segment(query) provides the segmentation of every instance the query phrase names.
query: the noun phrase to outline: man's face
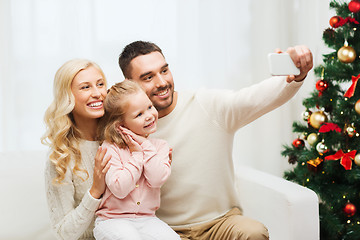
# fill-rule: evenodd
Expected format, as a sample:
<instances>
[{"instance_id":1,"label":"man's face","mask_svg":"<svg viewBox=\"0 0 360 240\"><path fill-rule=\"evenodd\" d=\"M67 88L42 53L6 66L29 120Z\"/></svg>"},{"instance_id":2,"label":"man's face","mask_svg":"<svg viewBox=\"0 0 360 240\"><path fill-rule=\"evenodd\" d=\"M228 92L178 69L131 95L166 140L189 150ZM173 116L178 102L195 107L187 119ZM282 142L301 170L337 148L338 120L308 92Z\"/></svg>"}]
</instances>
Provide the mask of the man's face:
<instances>
[{"instance_id":1,"label":"man's face","mask_svg":"<svg viewBox=\"0 0 360 240\"><path fill-rule=\"evenodd\" d=\"M159 117L165 116L167 114L173 109L174 88L174 84L172 75L168 65L165 59L161 53L156 51L145 55L141 55L133 59L130 63L131 74L131 79L140 84L159 113Z\"/></svg>"}]
</instances>

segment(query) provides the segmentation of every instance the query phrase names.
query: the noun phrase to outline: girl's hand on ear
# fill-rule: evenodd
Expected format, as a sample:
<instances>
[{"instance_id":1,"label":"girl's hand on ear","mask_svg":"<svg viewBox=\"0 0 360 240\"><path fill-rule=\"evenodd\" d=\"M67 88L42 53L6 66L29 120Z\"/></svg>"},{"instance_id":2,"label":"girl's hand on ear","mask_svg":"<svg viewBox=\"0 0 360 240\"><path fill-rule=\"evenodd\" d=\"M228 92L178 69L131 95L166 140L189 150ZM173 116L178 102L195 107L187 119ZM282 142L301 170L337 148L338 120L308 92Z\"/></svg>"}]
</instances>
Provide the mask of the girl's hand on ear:
<instances>
[{"instance_id":1,"label":"girl's hand on ear","mask_svg":"<svg viewBox=\"0 0 360 240\"><path fill-rule=\"evenodd\" d=\"M138 135L134 133L130 130L124 127L120 126L119 127L120 131L121 129L121 133L120 133L125 142L128 146L130 151L132 152L137 151L142 151L141 145L146 139L145 137Z\"/></svg>"},{"instance_id":2,"label":"girl's hand on ear","mask_svg":"<svg viewBox=\"0 0 360 240\"><path fill-rule=\"evenodd\" d=\"M111 165L109 161L111 159L111 155L107 155L105 158L105 156L107 149L105 148L99 147L96 154L95 159L94 169L93 178L93 182L92 186L90 190L90 193L94 198L99 199L105 191L106 185L105 180L105 176Z\"/></svg>"}]
</instances>

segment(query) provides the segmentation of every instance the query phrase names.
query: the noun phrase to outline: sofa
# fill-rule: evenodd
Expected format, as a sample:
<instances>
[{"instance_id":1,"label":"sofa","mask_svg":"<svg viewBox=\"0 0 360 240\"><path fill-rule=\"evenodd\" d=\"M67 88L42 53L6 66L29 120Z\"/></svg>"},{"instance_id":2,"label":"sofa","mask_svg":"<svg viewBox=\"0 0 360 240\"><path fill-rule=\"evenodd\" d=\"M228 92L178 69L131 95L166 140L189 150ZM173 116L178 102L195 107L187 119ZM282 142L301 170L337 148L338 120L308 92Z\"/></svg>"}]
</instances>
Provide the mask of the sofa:
<instances>
[{"instance_id":1,"label":"sofa","mask_svg":"<svg viewBox=\"0 0 360 240\"><path fill-rule=\"evenodd\" d=\"M267 226L272 240L314 240L319 239L319 228L318 197L313 191L278 177L244 166L237 169L236 174L236 185L239 192L240 205L242 206L244 214L260 221ZM51 240L56 239L51 232L44 188L44 166L46 159L47 151L19 151L15 152L0 152L0 160L1 198L0 211L1 215L0 222L0 240Z\"/></svg>"}]
</instances>

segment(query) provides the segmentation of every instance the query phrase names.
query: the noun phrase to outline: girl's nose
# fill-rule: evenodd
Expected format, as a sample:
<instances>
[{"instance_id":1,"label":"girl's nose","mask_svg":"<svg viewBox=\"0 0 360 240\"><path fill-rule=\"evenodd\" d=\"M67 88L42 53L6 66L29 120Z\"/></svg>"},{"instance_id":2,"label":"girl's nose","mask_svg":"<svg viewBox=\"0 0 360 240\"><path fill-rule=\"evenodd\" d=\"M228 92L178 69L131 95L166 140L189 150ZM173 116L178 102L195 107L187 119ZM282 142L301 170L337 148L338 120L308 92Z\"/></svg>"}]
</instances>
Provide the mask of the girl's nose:
<instances>
[{"instance_id":1,"label":"girl's nose","mask_svg":"<svg viewBox=\"0 0 360 240\"><path fill-rule=\"evenodd\" d=\"M147 112L146 115L145 119L148 121L149 120L152 118L152 114L149 112Z\"/></svg>"}]
</instances>

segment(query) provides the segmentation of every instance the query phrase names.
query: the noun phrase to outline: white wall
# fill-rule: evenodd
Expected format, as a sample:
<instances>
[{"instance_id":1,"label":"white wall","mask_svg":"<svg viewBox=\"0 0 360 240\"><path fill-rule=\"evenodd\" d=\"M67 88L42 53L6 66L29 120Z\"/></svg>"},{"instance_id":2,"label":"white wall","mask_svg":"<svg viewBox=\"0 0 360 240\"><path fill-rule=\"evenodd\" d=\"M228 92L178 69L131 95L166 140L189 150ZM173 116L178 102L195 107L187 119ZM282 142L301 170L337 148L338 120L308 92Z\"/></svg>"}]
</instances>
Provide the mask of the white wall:
<instances>
[{"instance_id":1,"label":"white wall","mask_svg":"<svg viewBox=\"0 0 360 240\"><path fill-rule=\"evenodd\" d=\"M237 89L260 81L269 76L266 54L279 47L285 50L289 46L305 44L314 52L315 64L319 64L324 48L321 38L323 30L328 27L328 19L332 16L328 9L328 1L318 0L173 0L138 0L134 1L112 0L0 0L0 151L38 149L46 149L40 142L40 138L44 132L43 115L52 98L52 83L55 72L65 61L75 57L89 58L97 62L103 69L110 84L124 79L117 64L117 58L123 47L134 40L148 40L157 43L163 50L173 72L177 90L186 89L196 89L201 87ZM288 167L287 160L281 158L280 153L282 144L291 142L295 137L291 130L292 121L299 119L303 109L301 102L313 88L315 81L314 76L310 74L299 94L287 104L240 130L235 141L234 161L236 165L246 164L281 176L284 169Z\"/></svg>"}]
</instances>

